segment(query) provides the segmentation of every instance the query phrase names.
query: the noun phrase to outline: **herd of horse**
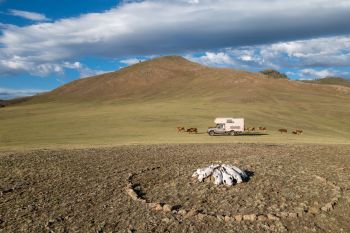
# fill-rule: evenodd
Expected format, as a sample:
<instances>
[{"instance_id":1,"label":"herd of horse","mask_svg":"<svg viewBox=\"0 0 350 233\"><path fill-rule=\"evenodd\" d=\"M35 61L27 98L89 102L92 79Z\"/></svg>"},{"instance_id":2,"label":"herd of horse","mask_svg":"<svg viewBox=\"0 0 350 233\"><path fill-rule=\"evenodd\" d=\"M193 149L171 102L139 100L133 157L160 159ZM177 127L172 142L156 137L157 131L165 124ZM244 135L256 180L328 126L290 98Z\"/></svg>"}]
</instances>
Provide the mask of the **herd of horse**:
<instances>
[{"instance_id":1,"label":"herd of horse","mask_svg":"<svg viewBox=\"0 0 350 233\"><path fill-rule=\"evenodd\" d=\"M190 134L196 133L195 134L199 133L197 128L186 128L182 126L178 127L176 127L176 129L178 133L182 132L186 132ZM245 130L243 131L250 132L254 132L259 131L266 132L267 128L265 127L247 127L243 129ZM301 135L303 132L304 131L300 129L296 129L292 131L292 134L299 135ZM288 130L284 128L277 129L281 134L286 133L288 133ZM213 127L209 127L207 128L211 128Z\"/></svg>"},{"instance_id":2,"label":"herd of horse","mask_svg":"<svg viewBox=\"0 0 350 233\"><path fill-rule=\"evenodd\" d=\"M244 128L244 131L250 132L263 131L264 132L268 129L265 127L248 127Z\"/></svg>"},{"instance_id":3,"label":"herd of horse","mask_svg":"<svg viewBox=\"0 0 350 233\"><path fill-rule=\"evenodd\" d=\"M301 135L303 132L304 131L300 129L296 129L292 131L292 134L299 135ZM283 133L288 133L288 130L284 128L282 128L280 129L277 130L282 134Z\"/></svg>"},{"instance_id":4,"label":"herd of horse","mask_svg":"<svg viewBox=\"0 0 350 233\"><path fill-rule=\"evenodd\" d=\"M185 129L185 127L181 127L183 126L179 127L176 128L178 133L182 132L186 132L190 134L194 133L196 134L198 133L198 129L196 128L191 128Z\"/></svg>"}]
</instances>

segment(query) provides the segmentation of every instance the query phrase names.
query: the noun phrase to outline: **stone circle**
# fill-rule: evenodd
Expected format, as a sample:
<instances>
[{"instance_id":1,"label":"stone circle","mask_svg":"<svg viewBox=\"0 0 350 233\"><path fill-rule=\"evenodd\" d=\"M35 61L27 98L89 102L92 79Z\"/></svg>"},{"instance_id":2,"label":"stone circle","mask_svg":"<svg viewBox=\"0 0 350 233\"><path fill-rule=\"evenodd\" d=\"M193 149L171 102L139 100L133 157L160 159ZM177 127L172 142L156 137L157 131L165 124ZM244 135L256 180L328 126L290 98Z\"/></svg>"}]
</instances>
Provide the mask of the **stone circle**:
<instances>
[{"instance_id":1,"label":"stone circle","mask_svg":"<svg viewBox=\"0 0 350 233\"><path fill-rule=\"evenodd\" d=\"M308 176L309 182L320 189L325 190L329 190L330 195L325 197L328 200L321 203L317 202L311 203L308 201L303 202L302 198L303 194L301 193L297 203L293 202L294 206L287 208L280 207L288 200L281 200L282 204L276 208L266 208L265 211L257 211L253 209L249 212L248 211L240 212L240 211L228 213L224 211L213 209L209 210L205 210L196 203L193 205L184 205L187 203L172 203L161 199L163 198L155 199L150 196L144 191L142 186L147 187L140 181L142 176L150 176L146 178L151 181L146 189L151 190L149 187L155 184L156 180L161 187L173 187L174 190L184 185L181 181L187 180L192 188L189 192L194 192L199 190L196 184L200 188L205 188L203 194L207 190L214 190L214 193L223 193L228 191L227 187L216 186L209 182L200 183L198 182L193 182L193 178L187 175L182 175L180 171L172 178L178 182L171 181L165 182L159 174L164 172L166 169L158 167L144 169L139 172L129 174L128 181L125 191L132 200L139 202L147 208L158 212L169 213L185 218L194 218L200 221L205 218L214 218L219 221L232 222L232 221L239 222L248 221L252 222L259 221L277 221L281 219L290 219L301 218L307 215L315 216L321 213L332 211L337 204L341 195L341 188L335 184L320 176L316 175L312 175ZM295 175L291 175L287 180L294 179L298 180ZM256 184L248 182L243 185L256 185ZM259 194L256 202L259 204ZM243 188L237 192L244 192ZM271 179L274 177L267 177L266 178ZM273 186L270 190L274 190ZM318 192L321 190L314 190Z\"/></svg>"}]
</instances>

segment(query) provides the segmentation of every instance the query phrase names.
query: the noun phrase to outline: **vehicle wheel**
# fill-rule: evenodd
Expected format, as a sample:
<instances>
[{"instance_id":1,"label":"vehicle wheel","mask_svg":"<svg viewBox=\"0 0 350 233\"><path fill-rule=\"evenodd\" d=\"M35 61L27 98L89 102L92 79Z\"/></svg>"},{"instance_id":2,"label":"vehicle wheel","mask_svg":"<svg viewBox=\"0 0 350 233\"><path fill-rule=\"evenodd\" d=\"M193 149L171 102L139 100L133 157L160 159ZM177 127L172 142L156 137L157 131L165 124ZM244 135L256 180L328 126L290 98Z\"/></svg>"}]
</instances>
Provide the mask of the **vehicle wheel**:
<instances>
[{"instance_id":1,"label":"vehicle wheel","mask_svg":"<svg viewBox=\"0 0 350 233\"><path fill-rule=\"evenodd\" d=\"M216 133L212 130L207 133L211 136L214 136L215 134Z\"/></svg>"},{"instance_id":2,"label":"vehicle wheel","mask_svg":"<svg viewBox=\"0 0 350 233\"><path fill-rule=\"evenodd\" d=\"M230 131L229 135L230 133L230 136L235 136L236 135L235 131Z\"/></svg>"}]
</instances>

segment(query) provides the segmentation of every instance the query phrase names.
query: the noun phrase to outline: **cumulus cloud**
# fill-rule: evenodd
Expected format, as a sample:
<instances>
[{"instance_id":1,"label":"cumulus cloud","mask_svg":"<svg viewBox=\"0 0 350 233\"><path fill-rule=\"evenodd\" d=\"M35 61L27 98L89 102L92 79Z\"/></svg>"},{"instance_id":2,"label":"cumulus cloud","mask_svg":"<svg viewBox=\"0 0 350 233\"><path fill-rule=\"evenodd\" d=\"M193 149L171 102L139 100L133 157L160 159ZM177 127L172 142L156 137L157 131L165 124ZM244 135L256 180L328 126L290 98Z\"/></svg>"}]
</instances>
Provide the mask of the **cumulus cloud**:
<instances>
[{"instance_id":1,"label":"cumulus cloud","mask_svg":"<svg viewBox=\"0 0 350 233\"><path fill-rule=\"evenodd\" d=\"M18 97L22 97L35 95L39 93L46 92L46 90L32 89L17 89L1 88L0 86L0 99L10 99Z\"/></svg>"},{"instance_id":2,"label":"cumulus cloud","mask_svg":"<svg viewBox=\"0 0 350 233\"><path fill-rule=\"evenodd\" d=\"M333 37L321 38L306 40L300 40L288 42L283 42L261 47L261 54L270 60L278 58L284 55L285 59L283 59L281 65L290 66L348 66L350 59L350 36L337 36ZM283 62L288 63L283 65Z\"/></svg>"},{"instance_id":3,"label":"cumulus cloud","mask_svg":"<svg viewBox=\"0 0 350 233\"><path fill-rule=\"evenodd\" d=\"M303 78L310 77L316 78L335 75L344 75L349 76L348 72L338 72L333 69L347 67L350 62L350 36L334 36L330 37L305 40L299 40L288 42L281 42L265 45L249 46L245 46L233 48L226 48L217 53L207 52L202 55L186 55L189 59L203 64L215 66L219 65L237 68L259 70L268 68L279 69L285 68L294 69L302 69L304 72L293 73ZM312 67L321 67L322 72Z\"/></svg>"},{"instance_id":4,"label":"cumulus cloud","mask_svg":"<svg viewBox=\"0 0 350 233\"><path fill-rule=\"evenodd\" d=\"M212 52L206 52L204 55L196 57L188 55L185 57L192 61L201 63L205 65L212 66L232 66L237 65L233 57L229 56L227 53L221 52L216 52L218 53Z\"/></svg>"},{"instance_id":5,"label":"cumulus cloud","mask_svg":"<svg viewBox=\"0 0 350 233\"><path fill-rule=\"evenodd\" d=\"M300 79L308 80L312 79L316 79L333 76L335 76L338 74L335 71L326 69L322 70L308 69L304 69L299 72L300 74Z\"/></svg>"},{"instance_id":6,"label":"cumulus cloud","mask_svg":"<svg viewBox=\"0 0 350 233\"><path fill-rule=\"evenodd\" d=\"M38 13L34 12L25 11L13 9L12 9L10 10L9 11L10 16L11 15L20 17L34 21L46 21L51 20L48 18L43 14Z\"/></svg>"},{"instance_id":7,"label":"cumulus cloud","mask_svg":"<svg viewBox=\"0 0 350 233\"><path fill-rule=\"evenodd\" d=\"M19 72L24 72L44 74L48 72L62 72L62 62L71 62L85 56L94 56L120 58L126 57L157 54L186 53L190 52L207 51L229 47L235 48L263 44L275 44L280 41L291 41L310 38L350 34L350 2L346 0L331 1L323 0L298 1L290 0L279 1L271 0L231 0L178 0L174 1L146 0L144 1L125 1L120 5L105 12L84 14L78 17L62 19L54 22L45 22L23 27L9 26L1 29L0 44L0 74L15 74ZM267 54L272 51L278 53L279 49L285 51L289 49L294 51L298 49L292 46L281 48L272 48L261 52L267 60L275 54ZM232 62L221 54L209 57L214 54L207 54L207 60L220 59L224 62ZM247 54L241 56L241 60L248 62L255 62L255 56ZM337 57L334 63L347 61L348 57ZM314 59L314 63L323 61ZM293 56L299 55L295 51Z\"/></svg>"},{"instance_id":8,"label":"cumulus cloud","mask_svg":"<svg viewBox=\"0 0 350 233\"><path fill-rule=\"evenodd\" d=\"M128 59L120 60L120 62L129 66L135 64L139 63L140 62L144 61L144 59L130 58Z\"/></svg>"},{"instance_id":9,"label":"cumulus cloud","mask_svg":"<svg viewBox=\"0 0 350 233\"><path fill-rule=\"evenodd\" d=\"M303 69L295 71L287 72L287 75L295 77L298 77L298 79L303 80L309 80L320 79L328 77L342 77L350 79L349 78L350 72L346 71L342 71L330 68L328 69L323 69L305 68L307 69Z\"/></svg>"}]
</instances>

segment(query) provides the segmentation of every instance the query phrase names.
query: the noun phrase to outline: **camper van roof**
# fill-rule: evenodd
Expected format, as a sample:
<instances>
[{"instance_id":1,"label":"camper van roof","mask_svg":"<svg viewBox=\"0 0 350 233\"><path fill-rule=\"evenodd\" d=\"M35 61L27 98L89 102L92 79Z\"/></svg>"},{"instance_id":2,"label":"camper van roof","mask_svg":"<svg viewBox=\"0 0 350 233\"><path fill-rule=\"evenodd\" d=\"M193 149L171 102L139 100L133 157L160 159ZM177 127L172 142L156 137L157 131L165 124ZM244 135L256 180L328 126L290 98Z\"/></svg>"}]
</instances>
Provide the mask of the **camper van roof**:
<instances>
[{"instance_id":1,"label":"camper van roof","mask_svg":"<svg viewBox=\"0 0 350 233\"><path fill-rule=\"evenodd\" d=\"M216 123L226 123L226 121L230 119L238 121L236 120L244 120L244 118L229 117L219 117L221 118L217 118L213 121Z\"/></svg>"}]
</instances>

